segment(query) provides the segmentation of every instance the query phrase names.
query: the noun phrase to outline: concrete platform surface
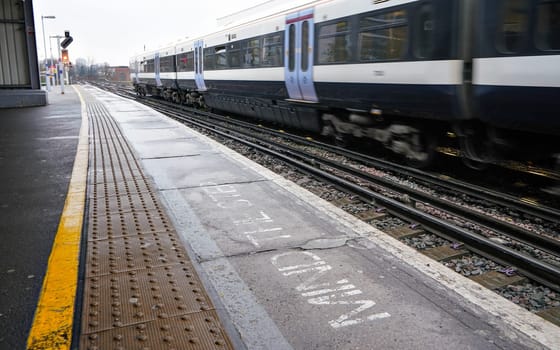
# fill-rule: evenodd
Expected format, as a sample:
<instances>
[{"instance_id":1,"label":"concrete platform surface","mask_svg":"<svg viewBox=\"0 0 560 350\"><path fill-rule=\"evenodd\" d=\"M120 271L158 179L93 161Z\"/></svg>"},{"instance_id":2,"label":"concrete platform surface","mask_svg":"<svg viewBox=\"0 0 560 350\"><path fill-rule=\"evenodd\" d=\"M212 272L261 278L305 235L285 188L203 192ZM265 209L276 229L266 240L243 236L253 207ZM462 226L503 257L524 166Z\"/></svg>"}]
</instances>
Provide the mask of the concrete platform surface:
<instances>
[{"instance_id":1,"label":"concrete platform surface","mask_svg":"<svg viewBox=\"0 0 560 350\"><path fill-rule=\"evenodd\" d=\"M416 252L396 240L334 207L290 182L202 135L139 104L92 88L85 89L104 103L116 120L142 160L142 165L155 182L175 225L207 283L224 309L223 316L229 318L247 348L252 349L448 349L496 349L557 348L560 343L558 328Z\"/></svg>"}]
</instances>

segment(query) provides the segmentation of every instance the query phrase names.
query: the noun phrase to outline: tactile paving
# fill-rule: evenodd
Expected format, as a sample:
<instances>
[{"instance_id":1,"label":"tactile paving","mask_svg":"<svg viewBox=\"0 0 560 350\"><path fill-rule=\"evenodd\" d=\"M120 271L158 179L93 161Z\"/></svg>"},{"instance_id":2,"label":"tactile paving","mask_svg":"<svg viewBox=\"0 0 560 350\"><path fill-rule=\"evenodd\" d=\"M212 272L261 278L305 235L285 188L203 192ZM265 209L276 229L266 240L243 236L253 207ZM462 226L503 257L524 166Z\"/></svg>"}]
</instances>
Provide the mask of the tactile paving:
<instances>
[{"instance_id":1,"label":"tactile paving","mask_svg":"<svg viewBox=\"0 0 560 350\"><path fill-rule=\"evenodd\" d=\"M88 188L89 193L91 193L92 197L99 199L105 197L121 196L122 194L127 193L132 195L149 192L148 188L145 181L139 181L135 179L130 181L118 182L104 183L93 185L89 185Z\"/></svg>"},{"instance_id":2,"label":"tactile paving","mask_svg":"<svg viewBox=\"0 0 560 350\"><path fill-rule=\"evenodd\" d=\"M132 150L112 116L104 106L85 93L88 116L90 120L90 170L88 182L88 235L80 349L233 349L232 345L219 320L212 304L182 244Z\"/></svg>"},{"instance_id":3,"label":"tactile paving","mask_svg":"<svg viewBox=\"0 0 560 350\"><path fill-rule=\"evenodd\" d=\"M84 301L88 306L88 312L83 314L83 332L88 333L101 331L133 324L198 312L212 309L210 301L203 291L202 285L195 273L191 264L184 262L184 264L131 271L94 277L88 277L88 288L84 291L85 295Z\"/></svg>"},{"instance_id":4,"label":"tactile paving","mask_svg":"<svg viewBox=\"0 0 560 350\"><path fill-rule=\"evenodd\" d=\"M168 232L172 230L168 220L164 215L163 210L155 211L144 211L120 212L101 216L95 213L91 213L89 219L91 235L90 240L96 240L112 238L118 238L124 236L162 232Z\"/></svg>"},{"instance_id":5,"label":"tactile paving","mask_svg":"<svg viewBox=\"0 0 560 350\"><path fill-rule=\"evenodd\" d=\"M82 339L80 349L96 350L107 349L167 349L184 350L229 349L233 348L229 340L217 320L217 314L213 311L205 311L194 314L185 315L143 323L96 333L89 334Z\"/></svg>"},{"instance_id":6,"label":"tactile paving","mask_svg":"<svg viewBox=\"0 0 560 350\"><path fill-rule=\"evenodd\" d=\"M159 210L160 207L152 193L148 192L149 193L130 194L111 197L106 197L92 198L91 201L93 207L97 215L104 215L124 212L143 211L152 211Z\"/></svg>"},{"instance_id":7,"label":"tactile paving","mask_svg":"<svg viewBox=\"0 0 560 350\"><path fill-rule=\"evenodd\" d=\"M134 235L130 237L125 237L91 241L89 245L92 253L87 256L87 264L92 267L87 272L87 276L96 276L127 271L130 270L150 268L166 265L184 263L186 258L182 249L177 241L175 231L167 235L163 234L151 235Z\"/></svg>"}]
</instances>

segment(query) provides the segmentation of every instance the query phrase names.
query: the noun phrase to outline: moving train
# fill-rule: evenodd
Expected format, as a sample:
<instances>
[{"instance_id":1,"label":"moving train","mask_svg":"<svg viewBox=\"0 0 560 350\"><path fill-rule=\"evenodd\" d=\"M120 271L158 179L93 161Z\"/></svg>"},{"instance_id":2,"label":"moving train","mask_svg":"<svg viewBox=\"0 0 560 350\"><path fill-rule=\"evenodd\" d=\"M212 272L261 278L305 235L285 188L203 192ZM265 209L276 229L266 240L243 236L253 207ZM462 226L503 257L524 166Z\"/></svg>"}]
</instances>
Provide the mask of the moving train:
<instances>
[{"instance_id":1,"label":"moving train","mask_svg":"<svg viewBox=\"0 0 560 350\"><path fill-rule=\"evenodd\" d=\"M507 159L533 160L560 156L560 0L319 0L285 11L240 21L214 33L183 41L175 45L132 57L130 63L132 81L138 94L151 94L179 103L199 105L334 137L340 141L353 138L374 140L407 159L411 165L424 166L432 162L436 148L453 137L465 158L477 164Z\"/></svg>"}]
</instances>

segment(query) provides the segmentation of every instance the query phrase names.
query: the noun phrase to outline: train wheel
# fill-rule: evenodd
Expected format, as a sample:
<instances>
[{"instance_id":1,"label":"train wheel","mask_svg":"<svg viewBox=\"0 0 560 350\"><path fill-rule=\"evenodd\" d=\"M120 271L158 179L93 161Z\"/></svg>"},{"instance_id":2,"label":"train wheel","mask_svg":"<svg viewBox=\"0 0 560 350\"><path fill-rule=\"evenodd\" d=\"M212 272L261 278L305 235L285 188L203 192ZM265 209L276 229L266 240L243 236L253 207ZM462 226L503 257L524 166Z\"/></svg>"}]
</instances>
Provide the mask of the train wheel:
<instances>
[{"instance_id":1,"label":"train wheel","mask_svg":"<svg viewBox=\"0 0 560 350\"><path fill-rule=\"evenodd\" d=\"M462 161L466 166L475 170L483 170L488 168L489 164L496 159L495 155L490 144L484 139L474 136L461 138L460 142L461 150L463 154Z\"/></svg>"},{"instance_id":2,"label":"train wheel","mask_svg":"<svg viewBox=\"0 0 560 350\"><path fill-rule=\"evenodd\" d=\"M334 136L334 141L335 145L339 147L346 148L350 145L350 137L347 135L336 133Z\"/></svg>"},{"instance_id":3,"label":"train wheel","mask_svg":"<svg viewBox=\"0 0 560 350\"><path fill-rule=\"evenodd\" d=\"M433 134L429 133L417 133L411 137L411 146L412 152L406 156L406 164L412 167L421 169L430 167L434 162L436 155L437 138Z\"/></svg>"},{"instance_id":4,"label":"train wheel","mask_svg":"<svg viewBox=\"0 0 560 350\"><path fill-rule=\"evenodd\" d=\"M463 163L464 164L469 168L479 171L485 170L489 167L489 163L479 161L463 157L461 159Z\"/></svg>"},{"instance_id":5,"label":"train wheel","mask_svg":"<svg viewBox=\"0 0 560 350\"><path fill-rule=\"evenodd\" d=\"M351 136L347 134L342 133L337 130L334 124L330 121L328 121L323 129L323 131L322 135L332 137L332 141L336 146L344 148L350 146L351 142Z\"/></svg>"}]
</instances>

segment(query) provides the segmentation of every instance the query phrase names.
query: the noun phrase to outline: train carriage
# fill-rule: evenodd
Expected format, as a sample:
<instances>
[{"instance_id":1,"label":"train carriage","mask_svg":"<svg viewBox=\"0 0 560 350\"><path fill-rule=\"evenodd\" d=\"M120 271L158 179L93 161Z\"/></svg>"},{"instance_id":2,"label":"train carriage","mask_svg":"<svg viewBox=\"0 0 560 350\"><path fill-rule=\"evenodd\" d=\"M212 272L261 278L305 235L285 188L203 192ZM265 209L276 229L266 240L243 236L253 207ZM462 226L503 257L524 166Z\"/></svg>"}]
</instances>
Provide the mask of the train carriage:
<instances>
[{"instance_id":1,"label":"train carriage","mask_svg":"<svg viewBox=\"0 0 560 350\"><path fill-rule=\"evenodd\" d=\"M297 118L292 119L293 123L288 119L283 118L284 111L280 106L287 97L282 66L283 59L282 36L281 28L282 22L279 17L272 17L227 29L204 38L203 63L204 83L207 90L205 96L205 103L210 107L298 127Z\"/></svg>"},{"instance_id":2,"label":"train carriage","mask_svg":"<svg viewBox=\"0 0 560 350\"><path fill-rule=\"evenodd\" d=\"M446 128L457 120L472 118L466 113L465 92L463 85L463 70L469 54L455 43L465 36L463 23L469 23L470 18L464 18L461 10L468 5L462 0L405 1L379 1L375 7L368 1L352 2L352 7L344 2L331 2L316 8L314 81L319 100L330 106L332 111L325 115L323 120L335 133L370 138L380 141L388 148L407 157L414 164L426 163L433 159L435 144Z\"/></svg>"},{"instance_id":3,"label":"train carriage","mask_svg":"<svg viewBox=\"0 0 560 350\"><path fill-rule=\"evenodd\" d=\"M158 83L158 87L163 91L164 97L169 100L172 92L177 90L177 71L175 46L159 49L155 56L155 70L156 82Z\"/></svg>"},{"instance_id":4,"label":"train carriage","mask_svg":"<svg viewBox=\"0 0 560 350\"><path fill-rule=\"evenodd\" d=\"M512 155L521 144L530 156L543 147L548 151L539 154L559 152L557 143L546 137L540 148L524 143L524 137L545 135L558 136L560 122L557 117L560 64L558 54L558 16L560 0L504 0L494 1L472 0L319 0L303 6L245 21L213 33L132 60L141 62L135 83L140 92L149 92L182 103L199 103L210 107L344 139L349 136L376 140L418 166L427 164L433 159L435 148L450 131L455 131L465 156L478 161L489 162Z\"/></svg>"},{"instance_id":5,"label":"train carriage","mask_svg":"<svg viewBox=\"0 0 560 350\"><path fill-rule=\"evenodd\" d=\"M506 151L521 152L527 156L534 156L559 151L560 122L559 109L560 85L560 0L500 0L498 1L481 1L477 9L476 42L473 52L474 59L473 96L472 102L476 109L477 118L485 128L485 132L472 140L474 144L482 139ZM466 149L471 152L470 157L483 157L478 149L471 144Z\"/></svg>"},{"instance_id":6,"label":"train carriage","mask_svg":"<svg viewBox=\"0 0 560 350\"><path fill-rule=\"evenodd\" d=\"M157 89L158 85L155 73L155 60L156 52L147 52L143 54L136 56L131 59L131 77L137 92L145 96L149 92L150 94Z\"/></svg>"}]
</instances>

